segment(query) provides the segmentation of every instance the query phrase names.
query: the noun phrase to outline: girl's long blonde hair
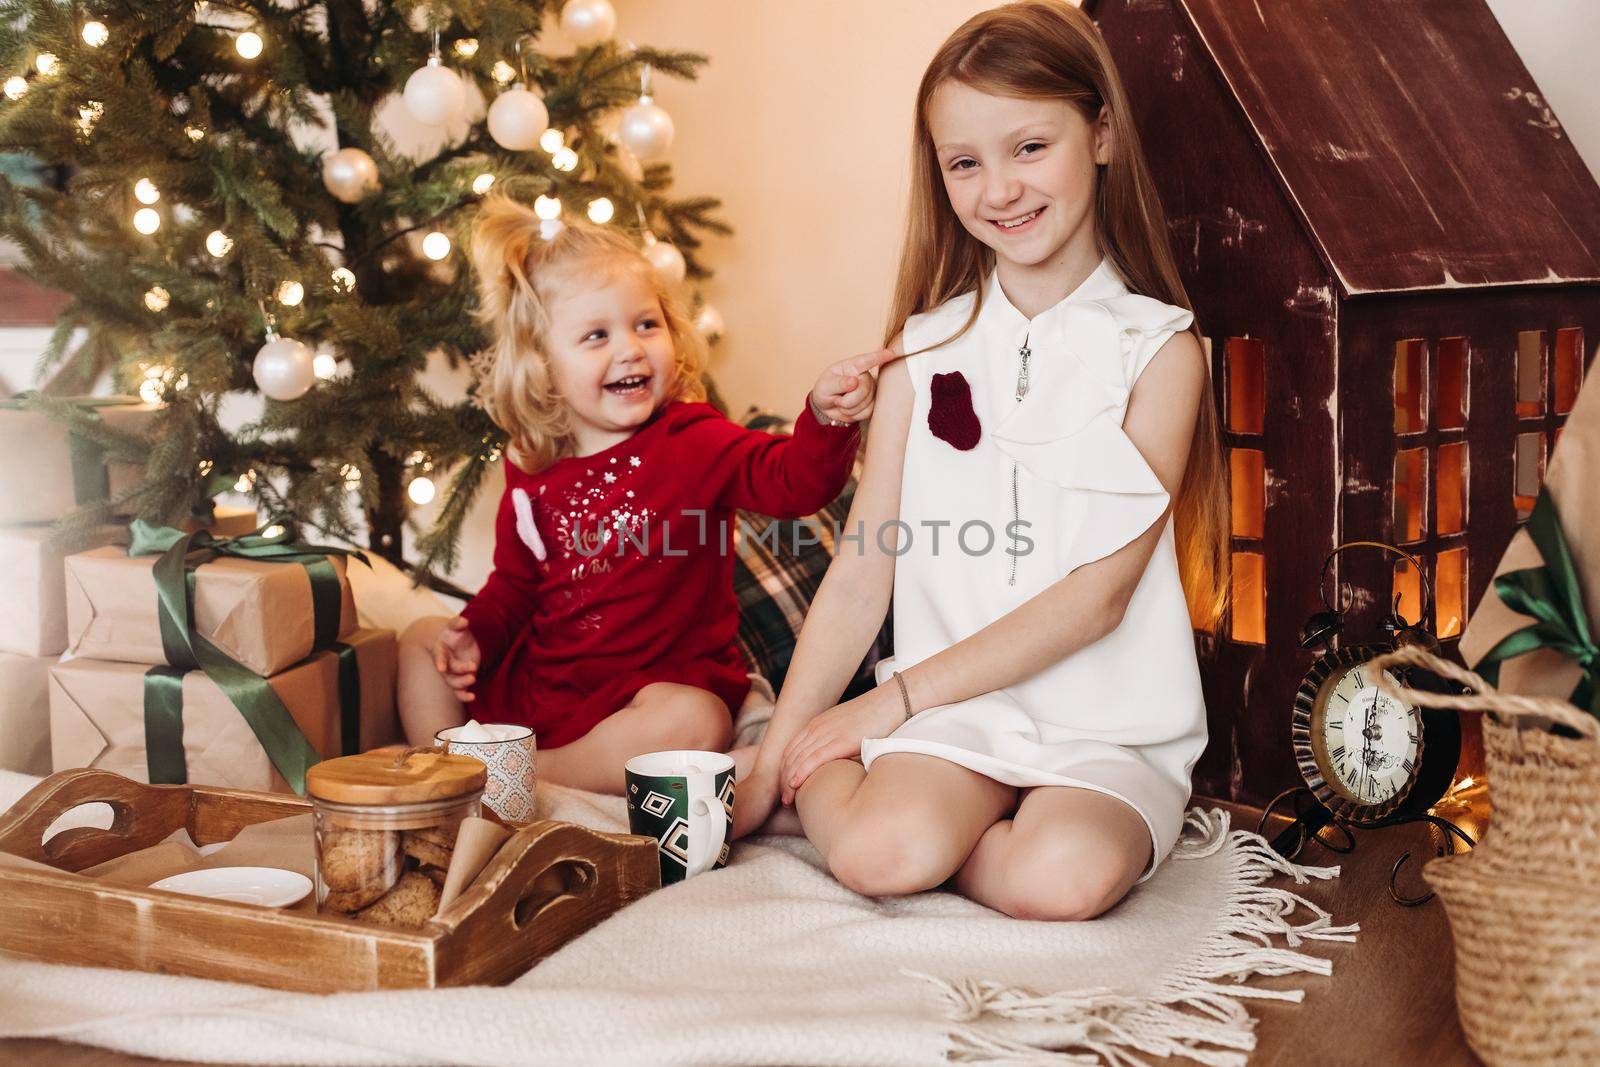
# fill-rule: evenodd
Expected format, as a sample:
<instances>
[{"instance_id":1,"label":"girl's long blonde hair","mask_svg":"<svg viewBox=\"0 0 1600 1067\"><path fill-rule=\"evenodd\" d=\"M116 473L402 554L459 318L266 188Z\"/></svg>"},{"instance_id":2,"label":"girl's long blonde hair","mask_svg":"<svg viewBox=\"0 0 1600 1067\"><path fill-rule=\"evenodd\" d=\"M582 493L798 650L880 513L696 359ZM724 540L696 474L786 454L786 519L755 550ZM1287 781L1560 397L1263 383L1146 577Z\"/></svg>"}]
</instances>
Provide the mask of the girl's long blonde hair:
<instances>
[{"instance_id":1,"label":"girl's long blonde hair","mask_svg":"<svg viewBox=\"0 0 1600 1067\"><path fill-rule=\"evenodd\" d=\"M490 197L481 208L472 235L472 255L480 291L480 315L491 335L489 385L484 407L509 437L506 454L519 466L533 474L574 451L570 408L553 383L548 358L549 302L557 285L603 285L619 271L633 272L656 292L675 350L675 376L668 400L703 401L706 397L702 376L706 361L706 345L674 295L658 279L638 247L618 229L568 222L546 240L541 229L542 220L528 207L501 194Z\"/></svg>"},{"instance_id":2,"label":"girl's long blonde hair","mask_svg":"<svg viewBox=\"0 0 1600 1067\"><path fill-rule=\"evenodd\" d=\"M1171 251L1165 217L1133 127L1123 87L1102 37L1087 15L1062 0L1023 0L977 14L955 31L938 50L923 75L916 100L908 223L885 344L901 333L908 318L970 291L978 296L971 316L955 337L970 329L982 308L983 281L994 265L993 251L969 234L949 207L929 125L928 108L933 92L950 80L993 95L1067 100L1092 124L1106 111L1112 134L1111 162L1099 166L1093 215L1103 251L1132 291L1192 311ZM1185 473L1174 507L1178 560L1192 622L1199 629L1211 629L1226 605L1229 569L1230 505L1215 405L1208 393L1202 402Z\"/></svg>"}]
</instances>

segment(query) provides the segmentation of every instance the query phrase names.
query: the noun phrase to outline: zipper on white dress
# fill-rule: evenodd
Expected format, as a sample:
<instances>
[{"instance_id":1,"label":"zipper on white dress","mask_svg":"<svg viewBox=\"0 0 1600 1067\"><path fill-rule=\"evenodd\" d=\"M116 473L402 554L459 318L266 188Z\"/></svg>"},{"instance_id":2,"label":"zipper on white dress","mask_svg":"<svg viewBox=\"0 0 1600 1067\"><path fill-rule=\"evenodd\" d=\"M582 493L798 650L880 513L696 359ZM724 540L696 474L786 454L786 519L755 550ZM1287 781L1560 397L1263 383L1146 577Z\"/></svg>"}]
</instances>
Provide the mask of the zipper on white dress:
<instances>
[{"instance_id":1,"label":"zipper on white dress","mask_svg":"<svg viewBox=\"0 0 1600 1067\"><path fill-rule=\"evenodd\" d=\"M1011 474L1013 505L1013 518L1010 530L1012 549L1010 556L1010 569L1008 584L1015 585L1017 572L1018 546L1017 525L1020 521L1020 502L1018 465L1014 460ZM1021 402L1026 395L1029 385L1031 351L1026 338L1019 350L1020 361L1015 393L1016 402Z\"/></svg>"}]
</instances>

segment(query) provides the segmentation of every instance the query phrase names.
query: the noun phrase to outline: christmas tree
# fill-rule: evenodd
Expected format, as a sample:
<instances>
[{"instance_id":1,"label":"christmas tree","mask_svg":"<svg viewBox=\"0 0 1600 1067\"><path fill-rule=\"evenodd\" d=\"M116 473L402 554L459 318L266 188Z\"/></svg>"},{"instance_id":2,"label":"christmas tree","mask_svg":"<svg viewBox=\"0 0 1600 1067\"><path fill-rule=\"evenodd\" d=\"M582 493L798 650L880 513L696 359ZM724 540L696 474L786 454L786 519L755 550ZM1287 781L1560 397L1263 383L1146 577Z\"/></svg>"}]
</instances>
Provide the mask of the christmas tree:
<instances>
[{"instance_id":1,"label":"christmas tree","mask_svg":"<svg viewBox=\"0 0 1600 1067\"><path fill-rule=\"evenodd\" d=\"M705 232L725 233L711 198L670 198L671 118L649 98L651 76L693 77L706 57L619 42L610 0L459 0L427 3L342 0L198 2L190 0L0 1L0 152L21 154L53 181L24 183L0 174L0 234L22 247L28 275L71 296L40 365L51 387L31 401L118 456L148 464L143 486L68 516L67 532L131 512L161 523L183 519L226 489L251 492L265 511L373 549L399 563L410 505L431 500L436 479L450 478L437 524L418 539L420 573L452 567L461 523L504 439L474 397L448 404L419 384L430 353L468 362L483 346L469 261L463 253L477 206L492 188L533 204L544 218L579 215L637 233L657 270L677 278L706 276L693 254ZM119 387L162 405L148 441L114 434L59 397L86 389L109 371ZM418 161L400 152L377 118L396 98L415 121L453 132L440 152ZM266 394L262 417L230 432L218 414L224 397L243 389ZM534 50L545 21L558 17L576 52L557 57ZM475 92L488 102L487 121L467 123Z\"/></svg>"}]
</instances>

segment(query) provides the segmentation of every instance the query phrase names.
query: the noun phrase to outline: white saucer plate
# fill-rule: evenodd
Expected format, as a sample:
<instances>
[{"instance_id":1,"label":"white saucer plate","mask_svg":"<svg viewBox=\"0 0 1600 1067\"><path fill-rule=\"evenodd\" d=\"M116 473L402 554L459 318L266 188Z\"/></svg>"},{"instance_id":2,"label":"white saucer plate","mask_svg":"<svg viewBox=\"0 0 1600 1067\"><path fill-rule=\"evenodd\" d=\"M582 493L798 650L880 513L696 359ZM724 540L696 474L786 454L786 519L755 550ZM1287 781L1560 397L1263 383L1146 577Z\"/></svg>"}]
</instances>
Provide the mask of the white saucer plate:
<instances>
[{"instance_id":1,"label":"white saucer plate","mask_svg":"<svg viewBox=\"0 0 1600 1067\"><path fill-rule=\"evenodd\" d=\"M212 899L277 908L290 906L303 899L314 888L311 880L296 872L277 868L241 866L194 870L160 880L151 884L150 888Z\"/></svg>"}]
</instances>

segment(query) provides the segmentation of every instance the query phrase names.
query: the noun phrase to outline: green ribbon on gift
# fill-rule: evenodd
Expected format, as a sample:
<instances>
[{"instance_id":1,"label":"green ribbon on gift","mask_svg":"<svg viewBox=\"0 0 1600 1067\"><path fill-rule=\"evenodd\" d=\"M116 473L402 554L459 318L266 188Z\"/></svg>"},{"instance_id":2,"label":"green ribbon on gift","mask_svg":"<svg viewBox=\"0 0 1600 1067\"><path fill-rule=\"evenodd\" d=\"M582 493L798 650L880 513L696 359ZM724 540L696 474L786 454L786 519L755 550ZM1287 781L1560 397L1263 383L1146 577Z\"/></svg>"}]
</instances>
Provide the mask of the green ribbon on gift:
<instances>
[{"instance_id":1,"label":"green ribbon on gift","mask_svg":"<svg viewBox=\"0 0 1600 1067\"><path fill-rule=\"evenodd\" d=\"M147 671L145 686L147 765L151 783L182 783L188 779L182 745L182 673L201 668L242 714L276 769L295 792L303 794L306 769L321 760L266 679L243 666L198 632L194 622L194 575L199 566L224 556L304 566L311 580L314 618L314 654L336 648L339 656L339 686L341 702L341 741L347 755L359 746L360 689L353 648L337 641L343 592L329 557L337 555L368 562L360 551L299 543L288 526L277 523L238 538L215 538L206 530L188 533L136 520L130 527L129 556L160 555L154 567L162 641L169 665Z\"/></svg>"},{"instance_id":2,"label":"green ribbon on gift","mask_svg":"<svg viewBox=\"0 0 1600 1067\"><path fill-rule=\"evenodd\" d=\"M69 429L68 436L69 457L75 504L81 506L106 500L111 493L105 447ZM139 406L145 402L136 397L65 397L59 399L80 409L85 416L98 420L98 409L106 407ZM17 393L10 400L0 400L0 410L40 410L30 402L39 394L30 390Z\"/></svg>"},{"instance_id":3,"label":"green ribbon on gift","mask_svg":"<svg viewBox=\"0 0 1600 1067\"><path fill-rule=\"evenodd\" d=\"M1547 491L1541 491L1525 527L1544 561L1543 566L1505 573L1494 579L1494 589L1507 606L1536 620L1532 625L1509 634L1485 653L1476 669L1489 683L1497 685L1500 663L1540 648L1550 648L1575 661L1584 672L1569 701L1600 718L1600 647L1596 643L1583 600L1582 588L1553 500Z\"/></svg>"}]
</instances>

